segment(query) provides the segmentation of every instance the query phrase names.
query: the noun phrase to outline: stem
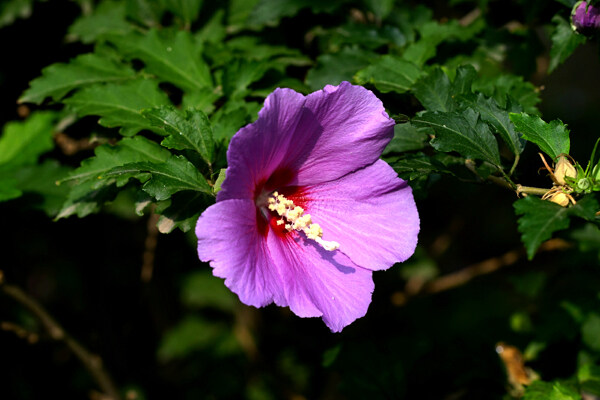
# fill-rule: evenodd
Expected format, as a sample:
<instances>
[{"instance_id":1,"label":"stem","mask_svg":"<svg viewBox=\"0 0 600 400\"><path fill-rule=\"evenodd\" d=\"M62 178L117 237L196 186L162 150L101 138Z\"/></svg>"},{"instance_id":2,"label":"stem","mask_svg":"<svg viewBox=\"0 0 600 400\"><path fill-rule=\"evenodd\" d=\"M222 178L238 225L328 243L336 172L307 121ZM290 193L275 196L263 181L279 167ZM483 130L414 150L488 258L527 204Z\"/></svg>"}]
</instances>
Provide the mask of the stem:
<instances>
[{"instance_id":1,"label":"stem","mask_svg":"<svg viewBox=\"0 0 600 400\"><path fill-rule=\"evenodd\" d=\"M5 284L3 272L0 269L0 291L22 305L38 318L52 339L56 341L63 342L81 362L107 397L111 400L122 400L117 388L110 376L103 366L102 359L97 355L92 353L67 333L61 325L33 298L16 285Z\"/></svg>"},{"instance_id":2,"label":"stem","mask_svg":"<svg viewBox=\"0 0 600 400\"><path fill-rule=\"evenodd\" d=\"M550 189L543 188L531 187L525 186L518 184L516 188L517 195L518 194L522 194L520 193L538 195L542 196L547 193Z\"/></svg>"},{"instance_id":3,"label":"stem","mask_svg":"<svg viewBox=\"0 0 600 400\"><path fill-rule=\"evenodd\" d=\"M509 172L508 176L512 176L520 160L520 155L517 154L515 157L513 164Z\"/></svg>"}]
</instances>

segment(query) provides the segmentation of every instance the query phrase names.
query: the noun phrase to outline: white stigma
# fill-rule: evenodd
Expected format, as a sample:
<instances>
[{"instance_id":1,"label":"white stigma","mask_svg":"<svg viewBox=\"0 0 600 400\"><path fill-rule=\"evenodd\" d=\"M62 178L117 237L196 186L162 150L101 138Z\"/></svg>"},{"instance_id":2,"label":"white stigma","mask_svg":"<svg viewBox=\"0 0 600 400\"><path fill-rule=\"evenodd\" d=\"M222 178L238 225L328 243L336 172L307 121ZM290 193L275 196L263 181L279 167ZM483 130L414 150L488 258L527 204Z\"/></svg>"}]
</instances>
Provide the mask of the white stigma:
<instances>
[{"instance_id":1,"label":"white stigma","mask_svg":"<svg viewBox=\"0 0 600 400\"><path fill-rule=\"evenodd\" d=\"M321 227L317 224L312 222L311 214L304 214L304 208L296 206L293 202L277 192L273 192L268 199L268 209L275 212L282 218L277 221L277 225L284 225L285 229L289 231L295 230L304 232L308 238L316 242L327 251L332 251L339 248L339 243L332 241L326 241L322 239L323 232Z\"/></svg>"}]
</instances>

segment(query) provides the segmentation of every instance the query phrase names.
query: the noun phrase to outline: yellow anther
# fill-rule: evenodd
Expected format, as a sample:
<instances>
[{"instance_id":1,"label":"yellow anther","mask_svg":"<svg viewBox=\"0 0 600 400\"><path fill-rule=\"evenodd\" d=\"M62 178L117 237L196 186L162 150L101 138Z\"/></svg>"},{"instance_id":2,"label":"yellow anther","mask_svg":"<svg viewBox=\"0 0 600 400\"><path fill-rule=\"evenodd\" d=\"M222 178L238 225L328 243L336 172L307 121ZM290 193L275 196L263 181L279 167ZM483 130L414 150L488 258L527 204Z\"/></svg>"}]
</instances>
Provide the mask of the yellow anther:
<instances>
[{"instance_id":1,"label":"yellow anther","mask_svg":"<svg viewBox=\"0 0 600 400\"><path fill-rule=\"evenodd\" d=\"M268 200L268 209L275 212L283 218L277 221L277 225L285 224L285 229L289 231L295 230L304 232L307 238L315 241L326 250L331 251L336 250L340 245L334 241L326 241L322 239L323 231L319 225L312 222L312 218L310 214L304 214L304 210L301 206L296 206L293 202L277 192L273 192L271 197Z\"/></svg>"}]
</instances>

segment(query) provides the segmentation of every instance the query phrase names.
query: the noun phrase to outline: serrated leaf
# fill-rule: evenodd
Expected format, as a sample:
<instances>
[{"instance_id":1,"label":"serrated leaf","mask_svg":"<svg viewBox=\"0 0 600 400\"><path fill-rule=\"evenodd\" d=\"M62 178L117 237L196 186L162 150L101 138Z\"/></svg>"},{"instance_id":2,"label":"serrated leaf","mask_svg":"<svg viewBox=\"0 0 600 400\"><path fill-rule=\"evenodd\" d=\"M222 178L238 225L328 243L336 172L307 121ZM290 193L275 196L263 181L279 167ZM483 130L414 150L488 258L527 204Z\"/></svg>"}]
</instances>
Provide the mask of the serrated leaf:
<instances>
[{"instance_id":1,"label":"serrated leaf","mask_svg":"<svg viewBox=\"0 0 600 400\"><path fill-rule=\"evenodd\" d=\"M116 167L131 163L143 161L149 161L157 163L165 162L171 155L171 153L157 144L141 136L137 136L130 138L125 138L120 141L114 146L107 144L100 146L95 149L95 156L84 160L79 168L70 173L68 177L60 181L61 184L65 182L93 180L101 185L105 184L103 180L106 173Z\"/></svg>"},{"instance_id":2,"label":"serrated leaf","mask_svg":"<svg viewBox=\"0 0 600 400\"><path fill-rule=\"evenodd\" d=\"M259 0L250 15L247 22L253 26L266 24L268 23L273 24L283 17L296 15L302 8L310 8L314 13L325 12L332 12L340 7L343 2L326 2L319 0Z\"/></svg>"},{"instance_id":3,"label":"serrated leaf","mask_svg":"<svg viewBox=\"0 0 600 400\"><path fill-rule=\"evenodd\" d=\"M513 154L518 155L522 153L524 146L510 119L509 114L506 110L502 110L493 98L486 98L483 94L479 93L478 95L471 95L461 96L459 100L465 108L470 108L480 113L481 119L491 125L504 141Z\"/></svg>"},{"instance_id":4,"label":"serrated leaf","mask_svg":"<svg viewBox=\"0 0 600 400\"><path fill-rule=\"evenodd\" d=\"M552 18L552 21L556 26L551 37L552 45L550 52L550 61L548 71L550 73L560 64L562 64L575 50L578 46L586 42L586 37L575 33L568 22L558 14Z\"/></svg>"},{"instance_id":5,"label":"serrated leaf","mask_svg":"<svg viewBox=\"0 0 600 400\"><path fill-rule=\"evenodd\" d=\"M467 158L472 158L487 161L501 169L500 158L497 141L490 131L487 125L479 119L479 114L472 110L466 110L461 113L453 112L449 113L431 112L427 112L420 116L413 118L412 122L418 126L427 126L432 128L436 134L435 138L431 142L432 146L438 150L446 152L455 151Z\"/></svg>"},{"instance_id":6,"label":"serrated leaf","mask_svg":"<svg viewBox=\"0 0 600 400\"><path fill-rule=\"evenodd\" d=\"M157 205L155 212L160 215L157 225L159 232L164 233L169 233L178 227L181 231L186 232L194 228L201 213L207 206L206 196L198 192L185 191L173 194L170 199L162 202Z\"/></svg>"},{"instance_id":7,"label":"serrated leaf","mask_svg":"<svg viewBox=\"0 0 600 400\"><path fill-rule=\"evenodd\" d=\"M67 200L56 218L60 219L75 214L82 217L99 210L102 204L113 199L117 192L117 186L124 186L131 176L126 177L122 176L106 178L106 173L117 167L130 163L149 160L157 163L164 162L171 156L170 152L159 145L141 136L136 136L131 138L124 138L114 146L108 145L99 146L95 150L95 157L89 158L83 161L81 166L59 181L59 185L65 185L69 182L75 182L70 190Z\"/></svg>"},{"instance_id":8,"label":"serrated leaf","mask_svg":"<svg viewBox=\"0 0 600 400\"><path fill-rule=\"evenodd\" d=\"M541 243L551 238L554 232L568 228L570 223L570 216L574 215L588 219L592 218L598 208L598 204L596 200L589 196L581 200L574 206L566 208L545 200L532 196L518 200L513 204L516 214L521 216L518 221L518 229L521 233L521 237L527 251L528 259L532 259Z\"/></svg>"},{"instance_id":9,"label":"serrated leaf","mask_svg":"<svg viewBox=\"0 0 600 400\"><path fill-rule=\"evenodd\" d=\"M114 168L104 174L104 178L127 179L134 177L140 179L144 184L142 188L145 192L152 196L158 201L170 198L174 193L187 190L213 195L212 189L206 180L198 170L184 156L171 156L162 163L146 162L137 162ZM149 173L151 179L147 179Z\"/></svg>"},{"instance_id":10,"label":"serrated leaf","mask_svg":"<svg viewBox=\"0 0 600 400\"><path fill-rule=\"evenodd\" d=\"M178 110L171 106L163 106L143 111L143 116L150 120L152 124L164 130L167 137L163 140L161 144L166 147L173 149L182 150L189 149L197 152L209 166L212 163L214 155L214 144L212 136L212 130L207 116L202 111L198 110L189 109L184 112Z\"/></svg>"},{"instance_id":11,"label":"serrated leaf","mask_svg":"<svg viewBox=\"0 0 600 400\"><path fill-rule=\"evenodd\" d=\"M126 7L123 2L109 1L106 0L101 2L91 14L80 17L75 22L69 29L69 38L76 39L84 43L92 43L109 34L117 34L124 35L135 30L135 26L126 20Z\"/></svg>"},{"instance_id":12,"label":"serrated leaf","mask_svg":"<svg viewBox=\"0 0 600 400\"><path fill-rule=\"evenodd\" d=\"M530 82L524 81L523 77L509 74L500 74L500 75L489 77L482 77L474 81L472 87L473 91L480 91L489 97L493 97L500 107L508 109L510 111L517 112L517 110L511 110L508 106L508 99L514 99L514 103L520 105L525 112L529 114L539 114L539 110L535 107L541 100L539 96L539 90Z\"/></svg>"},{"instance_id":13,"label":"serrated leaf","mask_svg":"<svg viewBox=\"0 0 600 400\"><path fill-rule=\"evenodd\" d=\"M390 153L398 153L421 149L425 147L428 136L424 131L419 129L407 121L407 123L397 124L394 127L394 136L383 152L383 156Z\"/></svg>"},{"instance_id":14,"label":"serrated leaf","mask_svg":"<svg viewBox=\"0 0 600 400\"><path fill-rule=\"evenodd\" d=\"M25 91L19 100L20 103L29 102L40 104L45 98L50 97L55 101L59 100L72 90L98 83L105 83L122 81L132 79L135 75L135 71L130 67L93 53L78 56L66 64L62 63L53 64L47 67L42 70L42 76L37 78L30 82L30 88Z\"/></svg>"},{"instance_id":15,"label":"serrated leaf","mask_svg":"<svg viewBox=\"0 0 600 400\"><path fill-rule=\"evenodd\" d=\"M523 400L581 400L581 395L575 389L568 385L559 382L555 382L533 381L526 389L524 395Z\"/></svg>"},{"instance_id":16,"label":"serrated leaf","mask_svg":"<svg viewBox=\"0 0 600 400\"><path fill-rule=\"evenodd\" d=\"M34 208L44 211L48 216L53 217L59 212L69 192L69 188L64 185L56 185L57 181L65 177L71 169L61 165L55 160L47 159L43 163L23 166L13 172L16 182L15 187L26 194L32 194L28 198L28 205Z\"/></svg>"},{"instance_id":17,"label":"serrated leaf","mask_svg":"<svg viewBox=\"0 0 600 400\"><path fill-rule=\"evenodd\" d=\"M160 33L153 29L144 35L140 34L132 34L124 36L113 36L110 40L122 52L131 59L138 59L144 62L146 72L156 75L159 80L169 82L185 90L205 90L213 87L212 80L208 66L201 58L201 47L195 43L190 33L186 31L179 31L175 34Z\"/></svg>"},{"instance_id":18,"label":"serrated leaf","mask_svg":"<svg viewBox=\"0 0 600 400\"><path fill-rule=\"evenodd\" d=\"M249 85L261 79L270 67L269 62L261 62L239 59L235 59L226 65L223 72L223 89L226 95L231 99L239 99L244 97L249 93L248 89Z\"/></svg>"},{"instance_id":19,"label":"serrated leaf","mask_svg":"<svg viewBox=\"0 0 600 400\"><path fill-rule=\"evenodd\" d=\"M452 174L446 167L444 164L435 158L421 153L417 154L408 154L396 161L391 162L391 166L403 179L412 180L428 176L432 173L448 173Z\"/></svg>"},{"instance_id":20,"label":"serrated leaf","mask_svg":"<svg viewBox=\"0 0 600 400\"><path fill-rule=\"evenodd\" d=\"M317 57L317 62L316 66L308 71L306 78L306 84L313 90L321 90L326 84L337 85L343 81L351 81L353 76L360 70L368 66L377 56L373 53L365 51L359 48L343 48L340 52L332 54L324 54Z\"/></svg>"},{"instance_id":21,"label":"serrated leaf","mask_svg":"<svg viewBox=\"0 0 600 400\"><path fill-rule=\"evenodd\" d=\"M445 112L454 110L453 90L451 92L451 83L447 75L439 68L435 68L431 73L421 79L414 85L413 92L415 96L428 111L441 111Z\"/></svg>"},{"instance_id":22,"label":"serrated leaf","mask_svg":"<svg viewBox=\"0 0 600 400\"><path fill-rule=\"evenodd\" d=\"M167 10L171 12L175 15L180 18L188 25L196 20L203 3L203 0L165 0L164 3Z\"/></svg>"},{"instance_id":23,"label":"serrated leaf","mask_svg":"<svg viewBox=\"0 0 600 400\"><path fill-rule=\"evenodd\" d=\"M24 122L9 122L4 126L2 136L0 136L0 168L5 169L23 165L35 163L40 155L50 150L54 147L52 137L56 115L50 112L37 112L30 115Z\"/></svg>"},{"instance_id":24,"label":"serrated leaf","mask_svg":"<svg viewBox=\"0 0 600 400\"><path fill-rule=\"evenodd\" d=\"M549 123L547 123L537 116L532 116L525 113L518 114L516 113L510 113L510 119L514 124L517 130L522 133L523 138L538 145L540 149L553 159L557 158L561 154L569 154L570 146L569 131L565 125L559 120L554 120Z\"/></svg>"},{"instance_id":25,"label":"serrated leaf","mask_svg":"<svg viewBox=\"0 0 600 400\"><path fill-rule=\"evenodd\" d=\"M421 70L414 64L396 56L390 55L385 55L367 67L357 72L354 78L357 83L361 85L370 84L374 85L378 90L384 93L393 91L397 93L403 93L409 90L422 74Z\"/></svg>"},{"instance_id":26,"label":"serrated leaf","mask_svg":"<svg viewBox=\"0 0 600 400\"><path fill-rule=\"evenodd\" d=\"M150 130L160 133L147 119L142 116L142 110L161 105L169 105L170 101L165 93L159 89L156 81L143 79L139 79L121 84L96 85L82 89L63 102L71 107L79 116L96 115L101 117L99 121L100 125L107 127L120 127L120 133L124 136L132 136L144 129Z\"/></svg>"}]
</instances>

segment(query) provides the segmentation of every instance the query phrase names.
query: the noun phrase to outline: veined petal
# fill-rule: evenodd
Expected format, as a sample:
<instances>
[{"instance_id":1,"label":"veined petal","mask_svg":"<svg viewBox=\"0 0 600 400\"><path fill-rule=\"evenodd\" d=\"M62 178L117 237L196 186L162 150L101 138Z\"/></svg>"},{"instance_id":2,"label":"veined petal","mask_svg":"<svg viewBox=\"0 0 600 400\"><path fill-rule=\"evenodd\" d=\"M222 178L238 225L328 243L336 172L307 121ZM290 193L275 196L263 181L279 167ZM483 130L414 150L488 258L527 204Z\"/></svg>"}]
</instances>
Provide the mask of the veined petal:
<instances>
[{"instance_id":1,"label":"veined petal","mask_svg":"<svg viewBox=\"0 0 600 400\"><path fill-rule=\"evenodd\" d=\"M374 287L372 272L357 266L344 253L326 251L312 241L303 239L299 234L292 234L282 238L271 230L267 238L269 250L274 261L281 272L285 296L290 309L300 317L315 317L322 316L324 323L334 332L338 332L358 318L366 314Z\"/></svg>"},{"instance_id":2,"label":"veined petal","mask_svg":"<svg viewBox=\"0 0 600 400\"><path fill-rule=\"evenodd\" d=\"M313 221L323 227L323 240L333 240L340 244L338 252L343 252L356 264L366 269L375 270L387 269L397 262L404 261L413 254L416 246L419 229L419 217L410 186L398 177L395 171L384 161L379 160L372 165L347 175L340 179L319 185L305 187L295 196L289 196L291 200L300 203L312 217Z\"/></svg>"},{"instance_id":3,"label":"veined petal","mask_svg":"<svg viewBox=\"0 0 600 400\"><path fill-rule=\"evenodd\" d=\"M303 95L290 89L277 89L267 97L256 121L240 129L231 140L227 153L228 167L226 173L226 178L217 197L218 201L235 198L242 199L248 199L253 198L255 188L258 183L267 181L275 171L283 165L286 158L286 151L294 139L291 133L295 131L302 117L302 110L306 99Z\"/></svg>"},{"instance_id":4,"label":"veined petal","mask_svg":"<svg viewBox=\"0 0 600 400\"><path fill-rule=\"evenodd\" d=\"M326 182L339 178L351 172L367 166L378 160L383 150L393 136L394 120L387 115L381 101L370 91L360 86L356 86L343 81L339 86L327 86L322 90L307 95L305 107L312 112L306 115L318 121L322 132L308 131L315 136L305 150L307 156L297 159L293 165L298 170L295 184L302 186ZM294 136L304 136L304 118L298 126ZM308 129L313 127L308 123Z\"/></svg>"},{"instance_id":5,"label":"veined petal","mask_svg":"<svg viewBox=\"0 0 600 400\"><path fill-rule=\"evenodd\" d=\"M210 263L214 275L221 278L225 278L225 285L231 290L238 295L241 301L246 304L261 307L273 302L282 306L286 305L280 274L270 256L266 238L259 229L257 211L253 201L232 199L216 203L203 212L196 225L196 233L198 240L198 252L200 260Z\"/></svg>"},{"instance_id":6,"label":"veined petal","mask_svg":"<svg viewBox=\"0 0 600 400\"><path fill-rule=\"evenodd\" d=\"M306 97L290 89L278 89L268 96L256 122L243 128L232 138L227 154L228 162L227 177L218 196L218 200L234 198L252 198L257 185L266 184L272 189L292 185L312 185L337 179L351 172L371 164L376 161L393 136L394 121L387 115L381 102L372 92L362 87L343 82L338 86L326 86L323 90L312 93Z\"/></svg>"}]
</instances>

